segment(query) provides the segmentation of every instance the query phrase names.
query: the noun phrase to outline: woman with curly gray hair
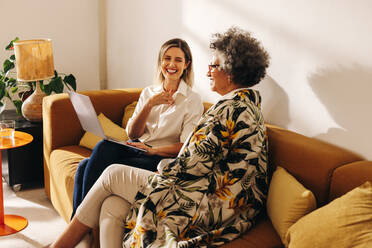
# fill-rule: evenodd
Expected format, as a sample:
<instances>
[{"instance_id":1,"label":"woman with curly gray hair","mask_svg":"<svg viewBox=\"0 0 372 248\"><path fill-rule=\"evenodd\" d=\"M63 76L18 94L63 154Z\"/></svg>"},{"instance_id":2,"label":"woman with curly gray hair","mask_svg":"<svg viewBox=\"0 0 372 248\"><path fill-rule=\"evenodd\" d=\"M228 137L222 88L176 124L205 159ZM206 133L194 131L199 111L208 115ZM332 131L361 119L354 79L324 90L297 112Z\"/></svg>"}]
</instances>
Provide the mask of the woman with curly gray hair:
<instances>
[{"instance_id":1,"label":"woman with curly gray hair","mask_svg":"<svg viewBox=\"0 0 372 248\"><path fill-rule=\"evenodd\" d=\"M77 212L79 219L74 218L65 232L52 247L63 247L62 244L77 242L87 232L99 224L101 247L113 247L104 242L115 242L123 247L145 247L150 248L167 247L171 248L214 247L228 242L236 238L246 231L252 228L259 213L264 211L268 185L266 169L267 165L267 147L265 139L265 125L260 109L261 98L258 92L248 88L258 83L265 76L265 70L268 65L268 56L257 40L248 33L236 28L232 28L223 34L216 34L210 46L214 50L213 63L209 65L208 76L211 80L211 88L222 96L201 118L175 159L161 161L157 167L158 173L123 165L112 165L107 168L89 192ZM112 234L110 223L120 223L122 236ZM135 194L133 188L139 190Z\"/></svg>"},{"instance_id":2,"label":"woman with curly gray hair","mask_svg":"<svg viewBox=\"0 0 372 248\"><path fill-rule=\"evenodd\" d=\"M251 87L259 83L265 75L269 62L269 57L267 53L260 44L250 33L234 27L229 29L223 34L218 33L214 35L215 39L211 42L210 47L214 52L213 60L209 67L208 76L212 79L211 84L212 90L224 95L225 88L236 87Z\"/></svg>"}]
</instances>

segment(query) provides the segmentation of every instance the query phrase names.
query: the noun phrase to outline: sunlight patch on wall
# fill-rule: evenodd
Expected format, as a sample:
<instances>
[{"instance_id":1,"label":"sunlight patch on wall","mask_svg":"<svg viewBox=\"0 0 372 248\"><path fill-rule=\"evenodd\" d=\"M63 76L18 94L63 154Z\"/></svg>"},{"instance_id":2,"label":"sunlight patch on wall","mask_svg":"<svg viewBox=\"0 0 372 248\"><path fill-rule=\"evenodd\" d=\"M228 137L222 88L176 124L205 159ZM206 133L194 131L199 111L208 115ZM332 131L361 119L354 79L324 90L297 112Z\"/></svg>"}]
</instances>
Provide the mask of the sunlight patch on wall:
<instances>
[{"instance_id":1,"label":"sunlight patch on wall","mask_svg":"<svg viewBox=\"0 0 372 248\"><path fill-rule=\"evenodd\" d=\"M372 17L369 13L372 3L365 1L354 3L345 0L337 1L320 1L310 2L291 0L276 1L268 0L203 0L182 0L182 15L183 35L193 48L196 89L206 99L217 100L218 95L210 93L208 78L205 76L210 55L208 45L212 33L225 31L228 27L235 25L247 30L260 40L271 56L271 63L266 77L258 86L263 98L263 111L266 121L292 130L308 136L317 137L355 151L359 150L371 159L372 152L368 150L366 139L372 139L371 133L363 130L370 130L372 100L370 96L371 89L372 69L371 50L372 36L366 23L372 23Z\"/></svg>"}]
</instances>

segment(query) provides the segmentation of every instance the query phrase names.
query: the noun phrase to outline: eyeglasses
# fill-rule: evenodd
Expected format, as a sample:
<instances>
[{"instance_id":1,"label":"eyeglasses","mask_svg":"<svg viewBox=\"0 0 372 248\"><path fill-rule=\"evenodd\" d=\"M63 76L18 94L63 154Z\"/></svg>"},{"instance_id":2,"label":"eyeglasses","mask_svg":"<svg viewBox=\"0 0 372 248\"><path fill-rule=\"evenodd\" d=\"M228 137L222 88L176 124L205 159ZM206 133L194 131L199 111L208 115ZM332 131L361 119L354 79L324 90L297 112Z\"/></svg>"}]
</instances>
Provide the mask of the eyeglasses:
<instances>
[{"instance_id":1,"label":"eyeglasses","mask_svg":"<svg viewBox=\"0 0 372 248\"><path fill-rule=\"evenodd\" d=\"M218 68L220 65L218 64L209 64L208 66L209 70Z\"/></svg>"}]
</instances>

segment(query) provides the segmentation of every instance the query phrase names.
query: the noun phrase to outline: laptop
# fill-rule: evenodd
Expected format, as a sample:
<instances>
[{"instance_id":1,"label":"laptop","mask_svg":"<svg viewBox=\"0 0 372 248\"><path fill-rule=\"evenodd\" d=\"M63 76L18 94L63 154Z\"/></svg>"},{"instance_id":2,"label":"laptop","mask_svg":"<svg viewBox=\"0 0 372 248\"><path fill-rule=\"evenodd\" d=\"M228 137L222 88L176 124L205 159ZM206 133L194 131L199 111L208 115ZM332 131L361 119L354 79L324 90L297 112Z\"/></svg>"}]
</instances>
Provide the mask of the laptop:
<instances>
[{"instance_id":1,"label":"laptop","mask_svg":"<svg viewBox=\"0 0 372 248\"><path fill-rule=\"evenodd\" d=\"M79 120L81 125L84 130L92 133L99 137L104 139L118 144L123 145L134 150L135 151L143 153L147 151L146 150L131 146L125 142L106 135L105 134L101 125L89 96L84 95L77 93L73 91L68 91L69 96L71 101Z\"/></svg>"}]
</instances>

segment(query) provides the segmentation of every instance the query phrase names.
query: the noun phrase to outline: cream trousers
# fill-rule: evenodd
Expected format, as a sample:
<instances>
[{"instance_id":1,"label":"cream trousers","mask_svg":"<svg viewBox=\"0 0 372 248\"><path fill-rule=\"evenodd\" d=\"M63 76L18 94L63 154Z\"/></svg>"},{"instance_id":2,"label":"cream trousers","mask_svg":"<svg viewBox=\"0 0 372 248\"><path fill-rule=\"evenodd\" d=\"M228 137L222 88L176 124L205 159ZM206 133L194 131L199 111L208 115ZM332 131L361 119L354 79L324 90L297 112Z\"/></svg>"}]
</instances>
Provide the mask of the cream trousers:
<instances>
[{"instance_id":1,"label":"cream trousers","mask_svg":"<svg viewBox=\"0 0 372 248\"><path fill-rule=\"evenodd\" d=\"M99 226L100 236L100 247L103 248L108 247L112 248L117 247L122 247L122 243L124 222L130 208L134 200L136 194L141 187L147 184L148 177L154 173L150 171L119 164L113 164L106 168L100 177L92 187L83 201L76 211L76 216L80 222L92 228Z\"/></svg>"}]
</instances>

